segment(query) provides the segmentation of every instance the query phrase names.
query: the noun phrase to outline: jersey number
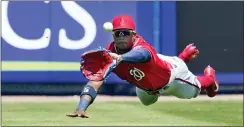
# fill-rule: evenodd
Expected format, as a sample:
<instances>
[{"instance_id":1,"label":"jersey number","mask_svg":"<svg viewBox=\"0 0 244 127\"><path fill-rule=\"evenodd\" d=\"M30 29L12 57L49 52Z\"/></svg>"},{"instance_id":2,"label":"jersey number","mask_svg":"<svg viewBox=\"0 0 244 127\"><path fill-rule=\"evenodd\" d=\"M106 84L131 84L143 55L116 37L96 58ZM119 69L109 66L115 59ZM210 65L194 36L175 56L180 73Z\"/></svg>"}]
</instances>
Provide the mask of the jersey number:
<instances>
[{"instance_id":1,"label":"jersey number","mask_svg":"<svg viewBox=\"0 0 244 127\"><path fill-rule=\"evenodd\" d=\"M130 75L132 75L133 76L135 80L139 81L143 79L145 76L144 72L134 67L135 68L130 70Z\"/></svg>"}]
</instances>

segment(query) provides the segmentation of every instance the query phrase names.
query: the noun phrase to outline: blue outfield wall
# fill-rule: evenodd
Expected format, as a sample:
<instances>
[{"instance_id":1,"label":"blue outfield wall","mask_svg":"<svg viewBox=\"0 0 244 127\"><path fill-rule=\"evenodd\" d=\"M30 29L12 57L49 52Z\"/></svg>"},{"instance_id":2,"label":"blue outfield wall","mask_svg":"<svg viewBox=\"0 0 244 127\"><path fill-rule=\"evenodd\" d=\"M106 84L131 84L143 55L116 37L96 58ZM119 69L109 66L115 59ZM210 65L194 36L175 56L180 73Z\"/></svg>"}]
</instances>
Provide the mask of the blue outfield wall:
<instances>
[{"instance_id":1,"label":"blue outfield wall","mask_svg":"<svg viewBox=\"0 0 244 127\"><path fill-rule=\"evenodd\" d=\"M27 83L36 86L28 93L37 94L33 91L38 91L39 87L45 88L49 88L53 85L46 87L39 85L44 84L67 84L57 86L71 90L65 93L72 94L72 90L82 89L78 84L84 84L88 81L82 75L79 70L80 55L85 51L96 48L99 46L105 47L112 39L111 33L105 33L102 26L104 22L109 21L115 16L122 14L130 14L135 20L138 34L142 35L159 53L172 56L177 55L177 49L176 2L132 2L75 2L69 1L44 3L45 2L13 2L3 1L3 25L2 46L1 52L2 54L2 93L11 94L19 93L13 88L20 88L23 83L23 88L28 89ZM217 79L224 85L243 84L243 72L238 72L233 74L223 73L217 75ZM103 92L116 94L116 89L114 87L122 84L121 88L127 86L131 89L133 87L120 79L113 74L107 81L105 90L108 86L109 92ZM128 94L133 93L133 90L123 89L117 93ZM47 33L43 37L45 28ZM54 95L61 92L53 92Z\"/></svg>"}]
</instances>

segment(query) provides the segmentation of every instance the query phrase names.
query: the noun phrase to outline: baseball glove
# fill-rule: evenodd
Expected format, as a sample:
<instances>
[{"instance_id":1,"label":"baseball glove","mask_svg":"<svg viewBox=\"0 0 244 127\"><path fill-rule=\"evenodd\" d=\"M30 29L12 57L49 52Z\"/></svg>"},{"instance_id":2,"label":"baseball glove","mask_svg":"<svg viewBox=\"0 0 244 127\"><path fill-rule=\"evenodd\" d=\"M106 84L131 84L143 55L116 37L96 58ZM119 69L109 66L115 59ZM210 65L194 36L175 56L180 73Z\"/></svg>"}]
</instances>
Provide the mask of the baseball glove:
<instances>
[{"instance_id":1,"label":"baseball glove","mask_svg":"<svg viewBox=\"0 0 244 127\"><path fill-rule=\"evenodd\" d=\"M81 68L82 74L83 72L84 77L91 81L99 81L106 80L111 71L116 67L116 60L113 60L113 59L110 55L108 50L104 49L99 49L97 50L93 50L86 52L82 55Z\"/></svg>"}]
</instances>

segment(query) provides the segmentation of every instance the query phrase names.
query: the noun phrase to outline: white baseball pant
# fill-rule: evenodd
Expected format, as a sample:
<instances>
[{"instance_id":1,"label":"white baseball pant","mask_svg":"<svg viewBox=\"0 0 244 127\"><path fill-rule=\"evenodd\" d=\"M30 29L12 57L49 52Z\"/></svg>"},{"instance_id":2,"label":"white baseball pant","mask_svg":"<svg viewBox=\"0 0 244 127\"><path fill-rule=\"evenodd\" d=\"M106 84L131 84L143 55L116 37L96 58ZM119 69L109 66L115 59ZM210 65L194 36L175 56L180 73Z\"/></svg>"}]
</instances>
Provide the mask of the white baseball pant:
<instances>
[{"instance_id":1,"label":"white baseball pant","mask_svg":"<svg viewBox=\"0 0 244 127\"><path fill-rule=\"evenodd\" d=\"M194 98L198 96L201 90L200 91L201 85L199 81L198 81L196 76L190 71L189 71L187 66L184 61L179 58L175 56L174 57L162 55L163 54L157 54L161 60L165 61L173 65L173 69L171 69L171 75L169 83L166 86L159 90L160 94L164 95L173 96L183 99L189 99ZM159 96L151 95L149 94L145 91L138 88L136 88L136 93L141 102L145 105L149 105L155 103L158 99Z\"/></svg>"}]
</instances>

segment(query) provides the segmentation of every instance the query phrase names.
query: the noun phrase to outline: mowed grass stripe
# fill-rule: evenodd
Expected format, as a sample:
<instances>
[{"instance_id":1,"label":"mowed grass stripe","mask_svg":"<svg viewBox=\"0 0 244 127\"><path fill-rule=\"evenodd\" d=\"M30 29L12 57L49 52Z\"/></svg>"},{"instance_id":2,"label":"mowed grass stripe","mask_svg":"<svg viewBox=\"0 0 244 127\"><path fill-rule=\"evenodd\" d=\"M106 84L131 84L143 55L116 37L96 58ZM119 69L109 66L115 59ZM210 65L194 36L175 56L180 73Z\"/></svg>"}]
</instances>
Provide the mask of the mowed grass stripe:
<instances>
[{"instance_id":1,"label":"mowed grass stripe","mask_svg":"<svg viewBox=\"0 0 244 127\"><path fill-rule=\"evenodd\" d=\"M119 126L134 125L140 126L146 125L171 126L178 125L199 126L216 125L222 126L231 125L240 126L243 124L242 119L242 101L236 102L232 101L228 102L223 102L160 102L155 104L151 106L144 106L138 102L116 102L98 103L94 103L88 110L89 119L73 118L66 117L65 114L70 113L77 107L77 103L30 103L2 104L2 121L3 125L8 126L12 125L31 126L92 126L90 125L103 126L115 125ZM208 106L210 108L204 108ZM214 113L210 115L209 113Z\"/></svg>"},{"instance_id":2,"label":"mowed grass stripe","mask_svg":"<svg viewBox=\"0 0 244 127\"><path fill-rule=\"evenodd\" d=\"M177 102L173 102L162 104L163 106L152 105L152 110L154 110L157 112L164 112L164 113L180 117L183 117L187 119L195 120L203 122L212 123L216 125L228 126L232 125L237 126L243 125L243 102L241 101L229 101L231 102L225 101L214 101L216 102L210 101L205 101L201 102L181 102L183 103ZM154 106L158 106L156 107L154 109ZM171 107L169 108L166 107Z\"/></svg>"},{"instance_id":3,"label":"mowed grass stripe","mask_svg":"<svg viewBox=\"0 0 244 127\"><path fill-rule=\"evenodd\" d=\"M157 116L159 120L160 118L161 120L161 124L155 124L153 120L150 122L152 122L151 125L156 125L169 126L167 125L174 126L199 126L197 125L206 126L215 126L219 125L214 122L204 121L198 119L194 119L188 118L184 116L172 114L172 112L176 112L182 109L177 107L180 105L182 106L180 107L187 106L183 104L185 103L175 102L176 103L168 102L160 102L155 104L151 106L137 106L139 104L132 104L142 109L149 113L149 112ZM184 114L187 115L187 114L188 113ZM168 112L169 111L171 112Z\"/></svg>"},{"instance_id":4,"label":"mowed grass stripe","mask_svg":"<svg viewBox=\"0 0 244 127\"><path fill-rule=\"evenodd\" d=\"M107 115L112 117L107 118L110 119L114 122L111 122L105 125L116 125L133 126L146 125L150 126L177 125L181 125L178 123L192 123L192 120L185 119L184 117L180 117L174 116L160 112L155 112L157 111L151 109L147 106L145 106L139 103L133 102L135 103L111 103L110 102L109 107L100 107L100 105L93 106L98 110L107 110ZM122 121L126 121L123 123L118 123ZM201 123L203 125L207 123ZM107 117L105 116L104 116L105 118ZM196 122L199 123L199 121Z\"/></svg>"}]
</instances>

